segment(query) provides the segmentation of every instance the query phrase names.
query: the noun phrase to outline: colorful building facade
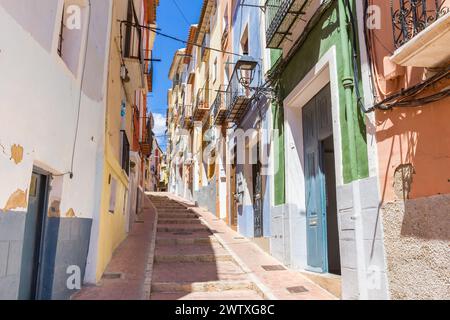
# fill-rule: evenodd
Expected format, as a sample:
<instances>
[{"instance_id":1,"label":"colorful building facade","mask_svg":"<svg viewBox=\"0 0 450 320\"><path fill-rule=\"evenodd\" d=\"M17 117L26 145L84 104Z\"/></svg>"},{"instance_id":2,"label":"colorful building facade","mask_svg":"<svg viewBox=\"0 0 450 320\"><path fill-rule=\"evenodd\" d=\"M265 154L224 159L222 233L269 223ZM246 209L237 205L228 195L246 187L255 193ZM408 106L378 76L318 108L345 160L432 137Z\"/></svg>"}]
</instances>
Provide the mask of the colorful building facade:
<instances>
[{"instance_id":1,"label":"colorful building facade","mask_svg":"<svg viewBox=\"0 0 450 320\"><path fill-rule=\"evenodd\" d=\"M445 121L448 117L450 100L448 91L450 58L448 44L450 33L450 1L367 1L367 8L362 8L359 16L361 31L366 48L363 60L365 85L373 90L373 94L367 98L368 105L375 109L370 125L377 145L377 161L380 198L379 220L383 227L389 295L393 299L446 299L450 288L448 281L449 265L449 200L450 187L448 181L449 129ZM368 25L365 29L363 21Z\"/></svg>"},{"instance_id":2,"label":"colorful building facade","mask_svg":"<svg viewBox=\"0 0 450 320\"><path fill-rule=\"evenodd\" d=\"M150 130L139 116L137 125L132 122L138 109L143 120L146 116L146 97L151 81L150 54L154 36L147 32L135 38L138 44L126 40L131 31L121 29L134 11L135 26L154 25L158 1L22 0L24 1L0 1L0 13L2 29L11 31L2 44L2 70L0 95L2 116L0 174L2 178L0 185L0 299L68 299L79 290L83 283L95 283L100 279L113 251L126 236L133 213L130 198L130 191L139 186L130 182L130 158L135 151L143 160L146 156L145 147L146 132ZM16 89L27 87L27 94L20 94ZM143 166L138 159L135 167L139 172ZM128 57L123 53L128 43ZM137 61L133 72L133 61L124 61L128 59ZM139 57L133 56L132 52L139 52ZM6 74L18 76L13 79ZM134 142L135 135L139 144Z\"/></svg>"},{"instance_id":3,"label":"colorful building facade","mask_svg":"<svg viewBox=\"0 0 450 320\"><path fill-rule=\"evenodd\" d=\"M186 48L176 53L170 78L174 81L168 110L170 166L169 190L197 202L290 268L302 273L343 299L394 299L428 297L441 298L448 289L445 278L448 268L445 251L448 246L448 229L443 222L448 212L447 151L444 123L448 98L448 49L444 44L448 36L448 1L426 1L270 0L261 5L260 1L210 1L204 0L199 25L191 26ZM435 283L440 289L432 290L424 283ZM417 270L428 270L416 278ZM431 137L443 132L438 140Z\"/></svg>"}]
</instances>

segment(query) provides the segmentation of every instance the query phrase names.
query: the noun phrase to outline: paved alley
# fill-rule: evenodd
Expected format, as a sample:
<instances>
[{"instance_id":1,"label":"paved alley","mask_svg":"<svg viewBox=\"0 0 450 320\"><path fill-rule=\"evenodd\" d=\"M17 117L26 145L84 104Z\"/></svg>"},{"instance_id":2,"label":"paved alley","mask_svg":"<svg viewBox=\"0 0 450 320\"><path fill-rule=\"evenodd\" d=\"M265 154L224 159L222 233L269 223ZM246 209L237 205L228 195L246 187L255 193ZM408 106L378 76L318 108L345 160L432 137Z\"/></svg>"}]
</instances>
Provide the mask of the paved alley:
<instances>
[{"instance_id":1,"label":"paved alley","mask_svg":"<svg viewBox=\"0 0 450 320\"><path fill-rule=\"evenodd\" d=\"M263 299L262 293L235 262L230 254L217 240L210 229L202 223L198 214L194 213L189 207L163 196L152 196L151 199L158 211L158 221L156 237L156 246L153 269L151 299L156 300L202 299L215 300L232 300L236 299L253 300Z\"/></svg>"},{"instance_id":2,"label":"paved alley","mask_svg":"<svg viewBox=\"0 0 450 320\"><path fill-rule=\"evenodd\" d=\"M222 221L206 211L170 194L156 194L151 196L151 201L155 206L158 213L158 222L156 236L156 245L152 277L151 300L177 299L222 300L283 299L288 300L337 299L333 295L308 279L298 272L291 271L281 266L279 262L263 251L252 242L240 236Z\"/></svg>"},{"instance_id":3,"label":"paved alley","mask_svg":"<svg viewBox=\"0 0 450 320\"><path fill-rule=\"evenodd\" d=\"M275 259L263 251L254 242L242 237L209 212L173 195L164 193L155 193L145 198L145 205L126 240L117 249L102 278L96 285L88 285L71 298L75 300L261 300L335 300L337 296L324 289L300 272L289 270L284 267Z\"/></svg>"}]
</instances>

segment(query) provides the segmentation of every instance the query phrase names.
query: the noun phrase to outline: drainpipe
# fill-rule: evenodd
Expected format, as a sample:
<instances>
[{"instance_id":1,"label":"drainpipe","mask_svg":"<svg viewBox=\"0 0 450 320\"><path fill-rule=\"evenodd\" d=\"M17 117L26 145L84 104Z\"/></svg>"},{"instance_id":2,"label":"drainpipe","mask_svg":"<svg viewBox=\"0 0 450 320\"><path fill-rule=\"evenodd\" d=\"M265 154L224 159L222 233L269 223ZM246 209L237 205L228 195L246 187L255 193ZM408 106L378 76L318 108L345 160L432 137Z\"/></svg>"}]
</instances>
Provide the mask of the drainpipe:
<instances>
[{"instance_id":1,"label":"drainpipe","mask_svg":"<svg viewBox=\"0 0 450 320\"><path fill-rule=\"evenodd\" d=\"M353 89L355 85L354 78L351 73L352 67L351 68L350 54L351 50L350 45L350 38L348 32L348 27L345 4L344 5L344 0L338 0L339 8L338 7L339 15L339 21L340 35L343 57L342 61L344 69L344 77L342 78L342 82L345 92L345 105L348 122L347 123L349 139L351 178L352 181L356 179L358 175L357 166L357 156L355 136L355 109L353 103Z\"/></svg>"},{"instance_id":2,"label":"drainpipe","mask_svg":"<svg viewBox=\"0 0 450 320\"><path fill-rule=\"evenodd\" d=\"M366 300L368 296L366 281L365 253L363 235L363 227L362 222L359 183L355 183L358 178L356 140L355 122L357 109L353 102L353 90L355 85L352 73L352 63L350 59L350 55L352 51L348 29L348 21L346 8L344 0L338 0L339 21L340 35L342 50L344 72L344 76L342 82L345 92L345 105L347 117L347 124L349 140L350 161L352 186L353 195L354 213L353 219L355 223L355 235L356 253L357 271L359 299Z\"/></svg>"}]
</instances>

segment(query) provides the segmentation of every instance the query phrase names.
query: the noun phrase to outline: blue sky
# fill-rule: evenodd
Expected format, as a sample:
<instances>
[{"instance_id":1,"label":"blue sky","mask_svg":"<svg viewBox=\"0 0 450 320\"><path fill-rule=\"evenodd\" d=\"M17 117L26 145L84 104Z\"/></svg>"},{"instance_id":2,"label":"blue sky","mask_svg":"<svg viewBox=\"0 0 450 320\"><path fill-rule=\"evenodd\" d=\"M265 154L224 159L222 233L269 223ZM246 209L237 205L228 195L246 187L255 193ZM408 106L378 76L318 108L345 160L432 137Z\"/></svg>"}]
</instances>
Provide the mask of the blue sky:
<instances>
[{"instance_id":1,"label":"blue sky","mask_svg":"<svg viewBox=\"0 0 450 320\"><path fill-rule=\"evenodd\" d=\"M171 83L168 78L169 70L175 51L186 46L182 43L157 35L154 48L153 55L154 59L160 59L163 61L154 63L154 77L153 92L149 94L148 105L155 118L155 126L154 131L163 150L166 150L166 138L162 136L165 134L165 124L167 105L167 90L171 87ZM161 33L167 34L185 40L187 39L190 24L197 24L199 19L202 4L202 0L161 0L157 13L157 23Z\"/></svg>"}]
</instances>

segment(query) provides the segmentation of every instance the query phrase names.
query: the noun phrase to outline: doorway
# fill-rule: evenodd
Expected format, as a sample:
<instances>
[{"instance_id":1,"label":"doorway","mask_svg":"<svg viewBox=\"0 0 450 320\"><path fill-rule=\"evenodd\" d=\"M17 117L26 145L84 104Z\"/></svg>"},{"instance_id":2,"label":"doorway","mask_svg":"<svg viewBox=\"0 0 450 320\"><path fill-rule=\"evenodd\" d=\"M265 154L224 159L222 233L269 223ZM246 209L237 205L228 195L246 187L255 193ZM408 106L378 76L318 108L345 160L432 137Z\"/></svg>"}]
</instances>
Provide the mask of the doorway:
<instances>
[{"instance_id":1,"label":"doorway","mask_svg":"<svg viewBox=\"0 0 450 320\"><path fill-rule=\"evenodd\" d=\"M230 223L231 228L235 231L237 231L238 217L238 208L237 210L238 205L237 182L236 173L237 175L237 158L236 151L237 153L237 148L235 145L234 150L234 156L233 160L231 164L230 180L231 192L230 191L231 198L230 200L231 208L230 212L231 216Z\"/></svg>"},{"instance_id":2,"label":"doorway","mask_svg":"<svg viewBox=\"0 0 450 320\"><path fill-rule=\"evenodd\" d=\"M19 295L19 300L33 300L37 299L39 291L39 284L40 268L41 264L40 259L43 246L43 236L46 217L46 208L48 192L48 176L42 174L35 171L33 171L29 192L28 208L25 223L24 243L23 243L20 278Z\"/></svg>"},{"instance_id":3,"label":"doorway","mask_svg":"<svg viewBox=\"0 0 450 320\"><path fill-rule=\"evenodd\" d=\"M307 270L315 272L341 274L340 263L339 238L337 219L335 154L333 134L331 107L331 96L330 85L327 85L303 107L303 115L304 157L306 197Z\"/></svg>"},{"instance_id":4,"label":"doorway","mask_svg":"<svg viewBox=\"0 0 450 320\"><path fill-rule=\"evenodd\" d=\"M257 156L256 163L252 165L252 172L253 194L253 198L254 220L254 238L259 238L263 237L263 233L262 196L262 181L261 170L260 155L260 151L259 140L256 144L257 150Z\"/></svg>"}]
</instances>

